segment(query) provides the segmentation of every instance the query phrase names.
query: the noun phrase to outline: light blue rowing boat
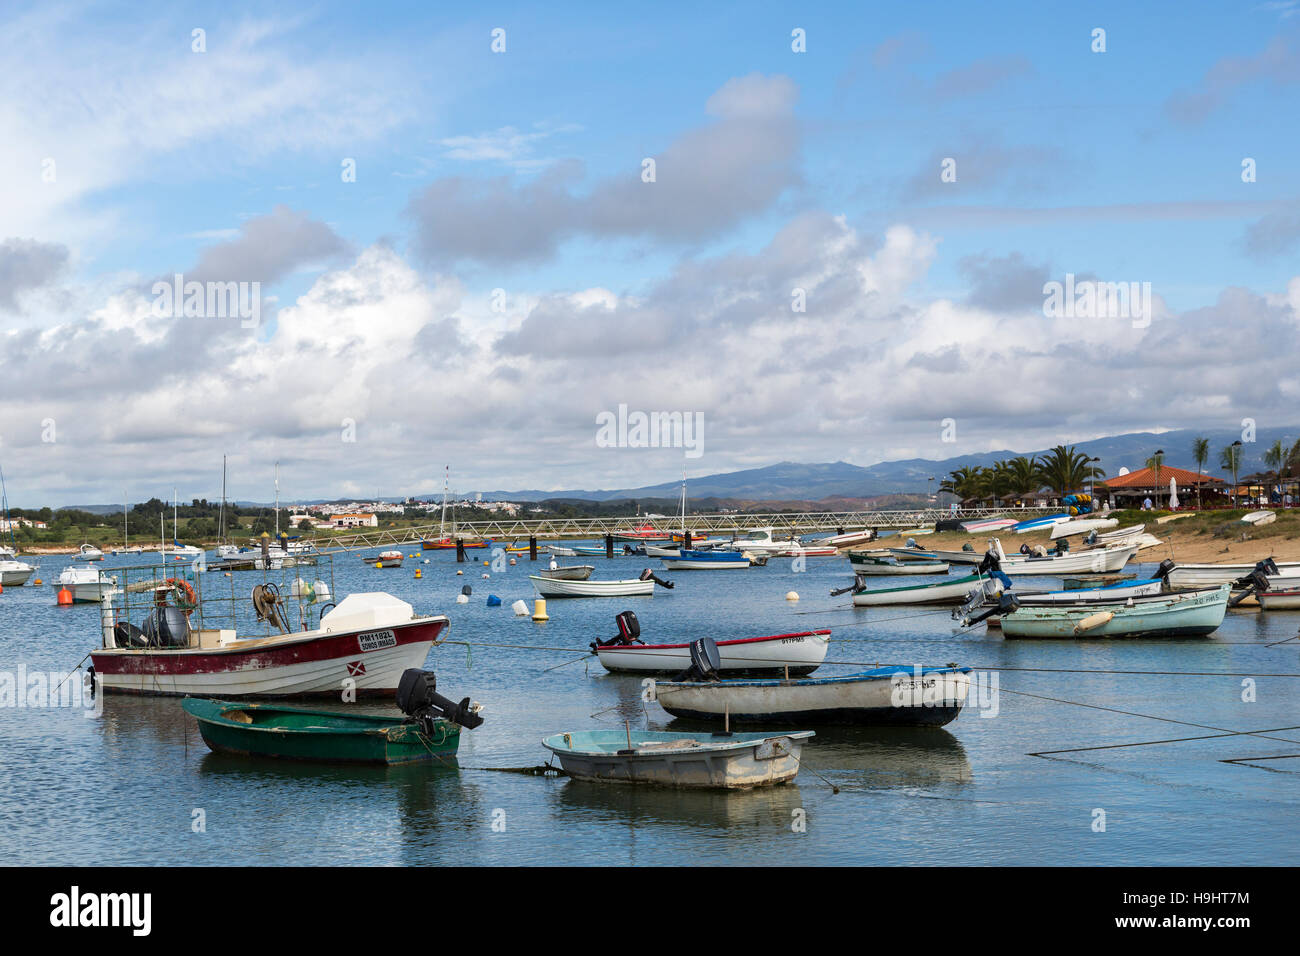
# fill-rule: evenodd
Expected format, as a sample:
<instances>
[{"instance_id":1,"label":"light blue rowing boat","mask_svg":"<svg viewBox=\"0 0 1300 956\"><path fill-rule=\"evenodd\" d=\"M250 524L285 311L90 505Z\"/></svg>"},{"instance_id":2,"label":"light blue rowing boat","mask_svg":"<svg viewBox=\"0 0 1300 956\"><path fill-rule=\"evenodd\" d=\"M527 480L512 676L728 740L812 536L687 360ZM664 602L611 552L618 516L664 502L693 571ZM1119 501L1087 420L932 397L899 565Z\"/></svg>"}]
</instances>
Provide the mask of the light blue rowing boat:
<instances>
[{"instance_id":1,"label":"light blue rowing boat","mask_svg":"<svg viewBox=\"0 0 1300 956\"><path fill-rule=\"evenodd\" d=\"M1231 588L1227 584L1215 587L1115 600L1102 599L1080 603L1020 606L1002 615L1001 625L1006 638L1150 638L1204 636L1211 634L1223 623Z\"/></svg>"}]
</instances>

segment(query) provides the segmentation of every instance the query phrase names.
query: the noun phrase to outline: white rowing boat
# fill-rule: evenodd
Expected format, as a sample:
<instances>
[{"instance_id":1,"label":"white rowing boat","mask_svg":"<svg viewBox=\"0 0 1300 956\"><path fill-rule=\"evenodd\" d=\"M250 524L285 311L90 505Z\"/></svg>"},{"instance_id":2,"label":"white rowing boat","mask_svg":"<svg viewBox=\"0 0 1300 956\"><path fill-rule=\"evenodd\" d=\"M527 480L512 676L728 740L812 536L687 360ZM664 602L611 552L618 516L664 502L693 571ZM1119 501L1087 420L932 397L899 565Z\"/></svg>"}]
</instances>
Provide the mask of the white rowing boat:
<instances>
[{"instance_id":1,"label":"white rowing boat","mask_svg":"<svg viewBox=\"0 0 1300 956\"><path fill-rule=\"evenodd\" d=\"M1118 519L1112 518L1105 518L1083 519L1077 518L1056 524L1052 527L1050 538L1056 540L1069 537L1078 534L1085 534L1091 531L1116 528L1118 524Z\"/></svg>"},{"instance_id":2,"label":"white rowing boat","mask_svg":"<svg viewBox=\"0 0 1300 956\"><path fill-rule=\"evenodd\" d=\"M1036 575L1057 575L1079 573L1109 573L1121 570L1138 551L1137 544L1122 545L1039 557L1017 554L1008 555L1000 560L1003 572L1013 576Z\"/></svg>"},{"instance_id":3,"label":"white rowing boat","mask_svg":"<svg viewBox=\"0 0 1300 956\"><path fill-rule=\"evenodd\" d=\"M805 675L815 670L825 659L831 634L829 629L716 642L720 659L719 672L735 676L749 674L783 676L787 673L793 676ZM691 666L690 643L647 644L633 643L595 644L594 650L602 665L611 672L676 675Z\"/></svg>"},{"instance_id":4,"label":"white rowing boat","mask_svg":"<svg viewBox=\"0 0 1300 956\"><path fill-rule=\"evenodd\" d=\"M971 592L982 587L986 578L978 574L973 574L954 579L926 584L877 589L861 589L853 591L853 604L860 607L900 605L920 605L962 603Z\"/></svg>"},{"instance_id":5,"label":"white rowing boat","mask_svg":"<svg viewBox=\"0 0 1300 956\"><path fill-rule=\"evenodd\" d=\"M927 575L946 574L948 570L948 563L931 559L901 560L893 555L877 556L856 552L849 552L849 558L854 574L873 575Z\"/></svg>"},{"instance_id":6,"label":"white rowing boat","mask_svg":"<svg viewBox=\"0 0 1300 956\"><path fill-rule=\"evenodd\" d=\"M529 576L539 596L550 598L585 597L612 597L653 596L655 581L651 579L636 579L605 581L577 580L545 577L538 575Z\"/></svg>"},{"instance_id":7,"label":"white rowing boat","mask_svg":"<svg viewBox=\"0 0 1300 956\"><path fill-rule=\"evenodd\" d=\"M891 666L839 677L792 680L727 680L712 682L653 682L652 695L669 714L680 718L744 723L944 726L957 716L967 697L970 680L968 667L933 667Z\"/></svg>"},{"instance_id":8,"label":"white rowing boat","mask_svg":"<svg viewBox=\"0 0 1300 956\"><path fill-rule=\"evenodd\" d=\"M1257 563L1241 564L1236 563L1228 564L1202 563L1204 564L1176 564L1168 577L1171 587L1181 588L1213 585L1230 583L1249 574L1256 569ZM1282 576L1300 575L1300 562L1284 562L1277 565L1279 571Z\"/></svg>"}]
</instances>

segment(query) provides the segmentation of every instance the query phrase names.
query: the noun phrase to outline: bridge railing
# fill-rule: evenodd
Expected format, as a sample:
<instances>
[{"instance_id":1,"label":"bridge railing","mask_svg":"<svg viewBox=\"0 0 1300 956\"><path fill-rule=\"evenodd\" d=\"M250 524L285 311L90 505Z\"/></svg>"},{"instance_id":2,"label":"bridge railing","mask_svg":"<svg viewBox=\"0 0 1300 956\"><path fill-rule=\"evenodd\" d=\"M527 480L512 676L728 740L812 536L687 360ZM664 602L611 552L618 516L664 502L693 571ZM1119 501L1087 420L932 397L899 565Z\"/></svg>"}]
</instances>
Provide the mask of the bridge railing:
<instances>
[{"instance_id":1,"label":"bridge railing","mask_svg":"<svg viewBox=\"0 0 1300 956\"><path fill-rule=\"evenodd\" d=\"M436 524L386 528L358 529L314 534L310 539L319 550L360 550L378 547L415 545L447 534L465 540L491 539L499 542L522 541L534 536L540 541L600 539L608 535L631 535L647 525L664 534L682 531L681 516L639 517L512 518L508 517L459 523L453 533ZM801 536L821 533L827 535L869 529L890 529L933 528L937 520L973 520L1004 515L1026 518L1055 512L1051 509L1033 508L1001 509L958 509L929 508L885 511L793 512L775 513L756 512L688 515L684 524L694 537L725 536L770 527L778 537L784 535Z\"/></svg>"}]
</instances>

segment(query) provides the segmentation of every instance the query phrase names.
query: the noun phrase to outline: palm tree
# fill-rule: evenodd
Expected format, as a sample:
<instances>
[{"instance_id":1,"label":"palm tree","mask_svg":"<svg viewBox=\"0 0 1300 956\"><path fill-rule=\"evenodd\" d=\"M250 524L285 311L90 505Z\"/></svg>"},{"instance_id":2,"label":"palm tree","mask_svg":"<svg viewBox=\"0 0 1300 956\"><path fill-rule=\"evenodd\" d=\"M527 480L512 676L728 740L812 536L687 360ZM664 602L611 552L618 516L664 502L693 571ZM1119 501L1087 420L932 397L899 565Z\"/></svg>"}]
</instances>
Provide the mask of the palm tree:
<instances>
[{"instance_id":1,"label":"palm tree","mask_svg":"<svg viewBox=\"0 0 1300 956\"><path fill-rule=\"evenodd\" d=\"M1160 450L1146 460L1145 466L1153 471L1153 482L1155 490L1156 503L1157 509L1159 506L1159 500L1161 487L1160 478L1160 472L1164 457L1164 451Z\"/></svg>"},{"instance_id":2,"label":"palm tree","mask_svg":"<svg viewBox=\"0 0 1300 956\"><path fill-rule=\"evenodd\" d=\"M1197 510L1201 510L1201 483L1200 478L1209 455L1209 438L1199 437L1193 441L1193 458L1196 463L1198 472L1197 495Z\"/></svg>"},{"instance_id":3,"label":"palm tree","mask_svg":"<svg viewBox=\"0 0 1300 956\"><path fill-rule=\"evenodd\" d=\"M952 472L940 484L939 490L948 492L955 495L963 501L977 497L981 492L981 469L973 466L965 466Z\"/></svg>"},{"instance_id":4,"label":"palm tree","mask_svg":"<svg viewBox=\"0 0 1300 956\"><path fill-rule=\"evenodd\" d=\"M1263 455L1263 462L1268 469L1280 477L1283 465L1287 461L1288 449L1279 438Z\"/></svg>"},{"instance_id":5,"label":"palm tree","mask_svg":"<svg viewBox=\"0 0 1300 956\"><path fill-rule=\"evenodd\" d=\"M1009 491L1019 496L1029 495L1037 491L1043 484L1042 470L1038 461L1025 456L1018 456L1005 463L1009 479Z\"/></svg>"},{"instance_id":6,"label":"palm tree","mask_svg":"<svg viewBox=\"0 0 1300 956\"><path fill-rule=\"evenodd\" d=\"M1064 497L1070 489L1081 488L1091 479L1106 477L1104 470L1092 464L1089 456L1077 451L1075 446L1056 446L1042 457L1040 465L1042 481L1056 493L1058 498Z\"/></svg>"},{"instance_id":7,"label":"palm tree","mask_svg":"<svg viewBox=\"0 0 1300 956\"><path fill-rule=\"evenodd\" d=\"M1220 465L1223 470L1231 470L1233 475L1233 482L1232 497L1234 510L1237 504L1237 479L1242 457L1242 441L1237 441L1232 444L1223 448L1220 454Z\"/></svg>"}]
</instances>

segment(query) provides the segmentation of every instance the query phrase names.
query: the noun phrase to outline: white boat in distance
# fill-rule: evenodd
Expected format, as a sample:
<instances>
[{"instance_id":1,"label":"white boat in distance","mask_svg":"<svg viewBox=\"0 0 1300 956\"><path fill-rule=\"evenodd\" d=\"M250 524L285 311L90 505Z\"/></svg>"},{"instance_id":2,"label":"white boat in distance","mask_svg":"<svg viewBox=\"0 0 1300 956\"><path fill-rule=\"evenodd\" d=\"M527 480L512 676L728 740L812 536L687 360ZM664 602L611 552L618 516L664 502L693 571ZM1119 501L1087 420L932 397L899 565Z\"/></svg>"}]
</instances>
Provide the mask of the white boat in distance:
<instances>
[{"instance_id":1,"label":"white boat in distance","mask_svg":"<svg viewBox=\"0 0 1300 956\"><path fill-rule=\"evenodd\" d=\"M1102 518L1084 519L1077 518L1055 524L1052 528L1050 536L1051 540L1056 540L1069 537L1078 534L1085 534L1091 531L1115 528L1118 524L1118 518Z\"/></svg>"},{"instance_id":2,"label":"white boat in distance","mask_svg":"<svg viewBox=\"0 0 1300 956\"><path fill-rule=\"evenodd\" d=\"M540 571L537 576L555 580L571 580L584 581L589 579L594 570L594 566L586 565L576 566L558 566Z\"/></svg>"},{"instance_id":3,"label":"white boat in distance","mask_svg":"<svg viewBox=\"0 0 1300 956\"><path fill-rule=\"evenodd\" d=\"M926 584L874 589L858 589L853 592L853 605L859 607L902 605L916 605L962 603L972 591L982 588L988 579L978 574L972 574L955 579Z\"/></svg>"},{"instance_id":4,"label":"white boat in distance","mask_svg":"<svg viewBox=\"0 0 1300 956\"><path fill-rule=\"evenodd\" d=\"M655 585L654 579L638 579L603 581L580 580L546 577L530 574L529 578L539 595L548 598L653 596Z\"/></svg>"},{"instance_id":5,"label":"white boat in distance","mask_svg":"<svg viewBox=\"0 0 1300 956\"><path fill-rule=\"evenodd\" d=\"M52 585L61 590L65 588L70 592L74 603L99 603L105 594L109 593L116 585L116 578L106 574L98 568L87 566L70 566L62 571L57 581Z\"/></svg>"},{"instance_id":6,"label":"white boat in distance","mask_svg":"<svg viewBox=\"0 0 1300 956\"><path fill-rule=\"evenodd\" d=\"M728 675L746 675L799 676L809 674L822 664L826 655L831 634L830 629L715 642L720 660L719 672ZM596 645L594 650L602 665L610 672L652 674L675 676L691 666L690 643L656 644L628 643Z\"/></svg>"},{"instance_id":7,"label":"white boat in distance","mask_svg":"<svg viewBox=\"0 0 1300 956\"><path fill-rule=\"evenodd\" d=\"M699 570L744 569L754 565L755 559L750 553L730 550L723 551L719 549L701 551L693 550L681 550L677 557L665 557L660 559L664 564L665 570Z\"/></svg>"},{"instance_id":8,"label":"white boat in distance","mask_svg":"<svg viewBox=\"0 0 1300 956\"><path fill-rule=\"evenodd\" d=\"M103 551L88 543L84 543L80 548L77 557L82 560L91 561L100 561L104 560L105 556Z\"/></svg>"},{"instance_id":9,"label":"white boat in distance","mask_svg":"<svg viewBox=\"0 0 1300 956\"><path fill-rule=\"evenodd\" d=\"M850 564L855 574L872 575L926 575L947 574L949 564L940 561L921 558L910 560L901 560L893 555L882 557L856 552L849 552Z\"/></svg>"}]
</instances>

